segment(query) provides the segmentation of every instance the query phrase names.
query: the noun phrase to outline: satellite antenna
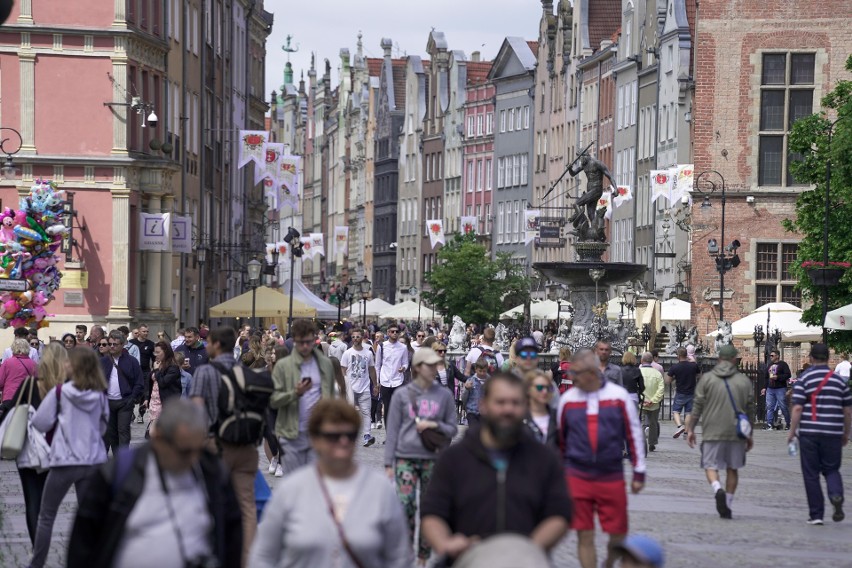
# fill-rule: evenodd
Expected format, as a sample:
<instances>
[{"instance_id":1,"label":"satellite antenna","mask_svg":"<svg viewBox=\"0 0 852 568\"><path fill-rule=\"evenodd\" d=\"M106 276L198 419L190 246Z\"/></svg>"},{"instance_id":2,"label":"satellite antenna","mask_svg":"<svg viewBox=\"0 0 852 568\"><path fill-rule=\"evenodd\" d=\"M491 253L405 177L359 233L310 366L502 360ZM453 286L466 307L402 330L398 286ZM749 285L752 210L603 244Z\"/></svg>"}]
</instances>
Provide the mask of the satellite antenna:
<instances>
[{"instance_id":1,"label":"satellite antenna","mask_svg":"<svg viewBox=\"0 0 852 568\"><path fill-rule=\"evenodd\" d=\"M297 43L295 47L292 47L291 43L293 36L288 34L286 37L286 44L282 46L282 50L287 53L287 62L291 61L290 60L290 54L294 53L299 51L299 46Z\"/></svg>"}]
</instances>

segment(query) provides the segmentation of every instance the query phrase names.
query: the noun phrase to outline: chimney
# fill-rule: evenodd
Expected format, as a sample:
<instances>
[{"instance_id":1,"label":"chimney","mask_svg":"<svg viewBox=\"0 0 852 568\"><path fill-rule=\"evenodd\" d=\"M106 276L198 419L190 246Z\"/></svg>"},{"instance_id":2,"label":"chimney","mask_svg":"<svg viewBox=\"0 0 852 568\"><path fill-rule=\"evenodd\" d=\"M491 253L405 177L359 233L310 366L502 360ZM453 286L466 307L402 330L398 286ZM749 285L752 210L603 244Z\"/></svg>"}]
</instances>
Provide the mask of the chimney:
<instances>
[{"instance_id":1,"label":"chimney","mask_svg":"<svg viewBox=\"0 0 852 568\"><path fill-rule=\"evenodd\" d=\"M471 55L471 62L480 62L481 60L481 53L478 51L474 51Z\"/></svg>"},{"instance_id":2,"label":"chimney","mask_svg":"<svg viewBox=\"0 0 852 568\"><path fill-rule=\"evenodd\" d=\"M383 50L385 59L391 59L392 55L392 51L393 43L391 39L387 38L382 38L381 42L381 46Z\"/></svg>"}]
</instances>

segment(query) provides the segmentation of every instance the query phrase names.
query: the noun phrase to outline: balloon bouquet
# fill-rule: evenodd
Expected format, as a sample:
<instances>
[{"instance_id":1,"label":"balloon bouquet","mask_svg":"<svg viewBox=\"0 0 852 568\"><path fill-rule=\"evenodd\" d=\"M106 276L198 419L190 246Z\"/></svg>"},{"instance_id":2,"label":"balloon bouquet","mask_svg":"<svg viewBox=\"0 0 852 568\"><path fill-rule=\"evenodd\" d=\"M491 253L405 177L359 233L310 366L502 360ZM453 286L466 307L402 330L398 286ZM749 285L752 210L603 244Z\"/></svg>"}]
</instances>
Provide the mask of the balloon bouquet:
<instances>
[{"instance_id":1,"label":"balloon bouquet","mask_svg":"<svg viewBox=\"0 0 852 568\"><path fill-rule=\"evenodd\" d=\"M65 192L58 189L54 182L38 179L31 188L28 195L20 200L19 210L15 211L7 207L0 215L0 280L5 279L25 282L23 291L0 291L0 327L21 327L35 325L39 328L48 326L46 307L54 298L53 294L60 286L61 274L57 268L58 258L56 251L62 246L62 241L68 230L61 221Z\"/></svg>"}]
</instances>

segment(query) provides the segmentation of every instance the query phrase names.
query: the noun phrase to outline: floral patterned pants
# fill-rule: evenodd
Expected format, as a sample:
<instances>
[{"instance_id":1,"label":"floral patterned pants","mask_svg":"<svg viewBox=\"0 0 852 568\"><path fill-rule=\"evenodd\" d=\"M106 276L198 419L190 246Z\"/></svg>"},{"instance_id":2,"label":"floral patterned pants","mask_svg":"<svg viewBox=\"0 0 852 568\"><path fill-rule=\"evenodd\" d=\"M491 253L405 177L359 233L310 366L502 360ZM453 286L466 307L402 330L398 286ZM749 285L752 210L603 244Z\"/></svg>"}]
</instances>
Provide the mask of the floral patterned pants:
<instances>
[{"instance_id":1,"label":"floral patterned pants","mask_svg":"<svg viewBox=\"0 0 852 568\"><path fill-rule=\"evenodd\" d=\"M420 494L423 495L431 479L435 463L433 459L419 459L397 458L395 464L395 472L396 490L409 524L410 537L414 539L418 509L417 490L418 480L420 485ZM417 551L418 559L427 560L431 554L431 549L425 542L421 531L417 545Z\"/></svg>"}]
</instances>

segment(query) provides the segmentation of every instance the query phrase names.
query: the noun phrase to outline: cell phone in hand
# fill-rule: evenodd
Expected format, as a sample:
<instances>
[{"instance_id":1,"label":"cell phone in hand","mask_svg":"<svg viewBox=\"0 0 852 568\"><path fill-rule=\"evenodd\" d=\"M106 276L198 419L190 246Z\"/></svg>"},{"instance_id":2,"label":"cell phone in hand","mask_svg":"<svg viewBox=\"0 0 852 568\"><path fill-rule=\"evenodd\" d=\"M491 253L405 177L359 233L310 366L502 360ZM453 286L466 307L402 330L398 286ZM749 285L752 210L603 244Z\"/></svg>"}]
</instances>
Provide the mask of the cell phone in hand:
<instances>
[{"instance_id":1,"label":"cell phone in hand","mask_svg":"<svg viewBox=\"0 0 852 568\"><path fill-rule=\"evenodd\" d=\"M303 384L312 382L312 379L309 377L302 377L301 381Z\"/></svg>"}]
</instances>

